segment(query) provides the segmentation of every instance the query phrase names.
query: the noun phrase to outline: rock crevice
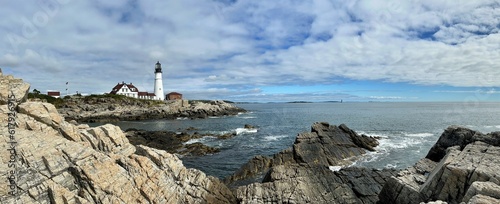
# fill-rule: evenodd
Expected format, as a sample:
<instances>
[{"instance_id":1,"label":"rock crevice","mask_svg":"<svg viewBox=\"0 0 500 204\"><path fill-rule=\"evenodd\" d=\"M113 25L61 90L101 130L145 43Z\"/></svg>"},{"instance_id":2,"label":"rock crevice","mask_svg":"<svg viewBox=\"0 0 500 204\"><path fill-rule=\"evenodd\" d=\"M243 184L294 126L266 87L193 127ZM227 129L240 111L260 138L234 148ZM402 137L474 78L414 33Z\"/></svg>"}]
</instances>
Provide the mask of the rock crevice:
<instances>
[{"instance_id":1,"label":"rock crevice","mask_svg":"<svg viewBox=\"0 0 500 204\"><path fill-rule=\"evenodd\" d=\"M7 179L0 179L0 203L235 203L236 199L233 193L220 181L216 178L209 176L198 170L185 168L177 157L164 151L140 145L136 146L131 145L120 128L113 125L107 125L91 128L87 125L80 125L67 122L63 118L52 104L37 102L25 102L19 99L17 106L18 113L15 119L16 127L14 136L17 143L15 147L17 155L14 162L16 168L10 168L11 155L9 151L0 151L0 174L1 178L7 178L11 175L11 171L15 171L16 178L14 183L17 189L17 195L13 196L9 194L11 190ZM17 98L26 98L28 84L0 75L1 85L13 90ZM7 105L0 105L0 123L8 124L10 110ZM1 137L0 148L4 150L11 148L6 137ZM1 125L0 130L1 135L9 132L6 125ZM0 98L1 104L7 104L6 98Z\"/></svg>"}]
</instances>

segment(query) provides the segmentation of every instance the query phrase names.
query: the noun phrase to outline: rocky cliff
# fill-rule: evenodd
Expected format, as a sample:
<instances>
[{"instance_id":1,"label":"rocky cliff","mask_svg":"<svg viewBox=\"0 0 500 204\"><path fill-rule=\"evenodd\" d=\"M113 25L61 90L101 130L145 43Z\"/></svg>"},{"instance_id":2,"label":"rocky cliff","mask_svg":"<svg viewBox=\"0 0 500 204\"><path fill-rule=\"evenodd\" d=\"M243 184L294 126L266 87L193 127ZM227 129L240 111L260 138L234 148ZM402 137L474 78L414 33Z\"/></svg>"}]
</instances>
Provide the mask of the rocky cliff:
<instances>
[{"instance_id":1,"label":"rocky cliff","mask_svg":"<svg viewBox=\"0 0 500 204\"><path fill-rule=\"evenodd\" d=\"M396 177L392 177L386 184L380 194L380 203L415 203L437 201L445 201L449 203L500 203L500 132L486 134L460 127L452 126L445 130L435 145L431 149L426 157L413 166L400 172Z\"/></svg>"},{"instance_id":2,"label":"rocky cliff","mask_svg":"<svg viewBox=\"0 0 500 204\"><path fill-rule=\"evenodd\" d=\"M24 102L30 85L10 76L0 75L2 92L0 110L0 132L2 136L0 140L0 203L236 203L233 193L222 182L197 170L185 168L177 157L164 151L140 145L136 146L131 145L120 128L111 124L93 128L86 125L75 125L65 121L52 104L37 102Z\"/></svg>"},{"instance_id":3,"label":"rocky cliff","mask_svg":"<svg viewBox=\"0 0 500 204\"><path fill-rule=\"evenodd\" d=\"M0 203L444 203L500 203L500 132L486 134L460 127L448 127L426 156L413 166L401 171L369 169L349 166L358 156L374 149L378 142L375 138L359 135L344 125L337 126L326 123L314 123L310 132L299 134L292 147L270 157L262 156L255 157L223 182L198 170L185 168L176 156L165 151L141 145L132 145L119 127L108 125L91 128L87 125L68 123L52 104L37 102L26 102L26 95L30 84L0 73L0 178Z\"/></svg>"},{"instance_id":4,"label":"rocky cliff","mask_svg":"<svg viewBox=\"0 0 500 204\"><path fill-rule=\"evenodd\" d=\"M100 95L102 96L92 95L84 97L73 97L65 100L57 110L68 120L75 120L79 122L106 122L124 120L166 119L175 119L179 117L193 118L205 118L211 116L235 115L246 110L220 100L207 102L195 101L190 102L186 100L162 101L141 100L115 95L111 96Z\"/></svg>"},{"instance_id":5,"label":"rocky cliff","mask_svg":"<svg viewBox=\"0 0 500 204\"><path fill-rule=\"evenodd\" d=\"M260 156L254 158L233 175L224 180L230 186L237 186L236 193L237 198L240 203L373 203L377 202L379 193L386 180L397 172L393 170L376 170L354 167L348 167L357 157L374 148L378 143L375 138L359 135L344 125L336 126L325 123L314 123L311 128L311 132L299 134L293 146L275 155L271 158ZM259 175L265 175L261 182L246 184L260 179Z\"/></svg>"}]
</instances>

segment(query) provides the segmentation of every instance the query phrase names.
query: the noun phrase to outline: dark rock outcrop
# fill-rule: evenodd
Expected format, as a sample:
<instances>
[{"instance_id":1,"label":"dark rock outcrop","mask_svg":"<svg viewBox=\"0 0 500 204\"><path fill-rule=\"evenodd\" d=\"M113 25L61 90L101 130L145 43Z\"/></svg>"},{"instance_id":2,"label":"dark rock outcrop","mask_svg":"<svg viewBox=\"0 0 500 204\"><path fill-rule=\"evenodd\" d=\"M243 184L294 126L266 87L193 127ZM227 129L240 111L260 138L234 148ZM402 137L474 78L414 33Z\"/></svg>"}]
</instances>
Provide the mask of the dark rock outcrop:
<instances>
[{"instance_id":1,"label":"dark rock outcrop","mask_svg":"<svg viewBox=\"0 0 500 204\"><path fill-rule=\"evenodd\" d=\"M302 133L298 134L292 148L284 150L276 154L271 158L261 156L257 156L251 160L231 176L225 179L225 182L229 184L242 180L249 179L253 180L255 175L261 175L274 166L292 164L298 164L310 166L324 166L322 167L350 165L353 162L349 159L355 159L356 157L365 153L367 149L371 150L379 144L374 137L361 136L356 133L343 124L337 127L324 122L319 123L314 123L311 127L311 132Z\"/></svg>"},{"instance_id":2,"label":"dark rock outcrop","mask_svg":"<svg viewBox=\"0 0 500 204\"><path fill-rule=\"evenodd\" d=\"M189 140L201 138L207 136L215 137L219 139L228 139L234 136L237 133L229 133L221 135L209 134L202 134L195 132L191 134L187 132L183 132L179 133L168 131L156 131L134 130L127 130L125 134L132 145L143 145L154 148L164 150L168 152L184 156L201 156L209 154L213 154L221 151L217 148L208 146L198 142L186 144Z\"/></svg>"},{"instance_id":3,"label":"dark rock outcrop","mask_svg":"<svg viewBox=\"0 0 500 204\"><path fill-rule=\"evenodd\" d=\"M452 126L445 130L438 141L429 152L426 158L423 159L414 166L402 171L395 177L393 177L388 181L379 195L380 203L415 203L436 201L440 200L450 203L500 203L500 165L498 161L500 157L500 132L485 134L460 127Z\"/></svg>"},{"instance_id":4,"label":"dark rock outcrop","mask_svg":"<svg viewBox=\"0 0 500 204\"><path fill-rule=\"evenodd\" d=\"M311 128L311 132L299 134L292 148L284 150L272 157L257 156L252 159L234 174L223 181L233 187L237 186L236 195L240 203L375 203L378 199L378 194L387 179L396 174L396 170L375 170L353 167L340 167L350 165L356 157L365 153L367 149L372 150L378 143L375 138L359 135L344 125L332 126L327 123L314 123ZM265 176L260 179L261 174ZM261 182L254 182L261 179Z\"/></svg>"}]
</instances>

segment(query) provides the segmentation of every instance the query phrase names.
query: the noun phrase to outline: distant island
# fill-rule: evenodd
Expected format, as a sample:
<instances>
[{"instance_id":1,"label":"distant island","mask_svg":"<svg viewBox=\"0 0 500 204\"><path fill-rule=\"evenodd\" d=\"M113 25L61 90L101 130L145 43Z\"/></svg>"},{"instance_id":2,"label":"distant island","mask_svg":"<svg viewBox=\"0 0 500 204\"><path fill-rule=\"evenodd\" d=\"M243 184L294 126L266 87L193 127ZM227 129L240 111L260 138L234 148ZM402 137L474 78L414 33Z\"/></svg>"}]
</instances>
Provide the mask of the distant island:
<instances>
[{"instance_id":1,"label":"distant island","mask_svg":"<svg viewBox=\"0 0 500 204\"><path fill-rule=\"evenodd\" d=\"M321 101L317 102L307 101L296 101L286 102L289 103L343 103L343 101L341 100L339 101Z\"/></svg>"},{"instance_id":2,"label":"distant island","mask_svg":"<svg viewBox=\"0 0 500 204\"><path fill-rule=\"evenodd\" d=\"M293 101L289 102L286 103L312 103L314 102L306 101Z\"/></svg>"}]
</instances>

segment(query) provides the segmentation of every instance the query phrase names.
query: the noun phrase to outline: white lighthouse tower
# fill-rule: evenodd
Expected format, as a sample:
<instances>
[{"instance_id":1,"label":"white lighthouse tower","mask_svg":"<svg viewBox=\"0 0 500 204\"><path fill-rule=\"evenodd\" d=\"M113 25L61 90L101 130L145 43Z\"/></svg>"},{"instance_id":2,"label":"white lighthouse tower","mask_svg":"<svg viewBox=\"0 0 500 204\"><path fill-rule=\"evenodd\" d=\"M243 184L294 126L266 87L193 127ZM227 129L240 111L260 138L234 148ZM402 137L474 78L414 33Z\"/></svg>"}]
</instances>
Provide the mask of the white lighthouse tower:
<instances>
[{"instance_id":1,"label":"white lighthouse tower","mask_svg":"<svg viewBox=\"0 0 500 204\"><path fill-rule=\"evenodd\" d=\"M155 77L154 94L156 95L155 98L157 100L164 100L165 95L164 95L162 79L162 74L161 65L158 60L155 66Z\"/></svg>"}]
</instances>

